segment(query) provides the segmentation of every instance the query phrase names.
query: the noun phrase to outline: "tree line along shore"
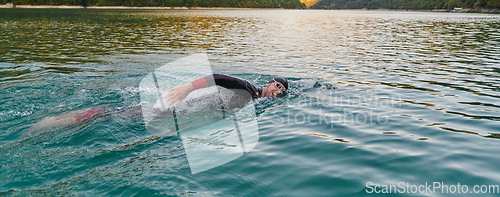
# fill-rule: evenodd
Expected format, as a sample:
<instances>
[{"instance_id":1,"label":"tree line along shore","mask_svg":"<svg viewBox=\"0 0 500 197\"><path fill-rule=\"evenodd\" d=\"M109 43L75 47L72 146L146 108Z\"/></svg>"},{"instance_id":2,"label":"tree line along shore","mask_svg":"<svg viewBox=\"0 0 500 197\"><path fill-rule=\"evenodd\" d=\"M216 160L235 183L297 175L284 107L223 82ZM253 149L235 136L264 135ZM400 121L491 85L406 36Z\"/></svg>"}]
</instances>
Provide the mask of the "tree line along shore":
<instances>
[{"instance_id":1,"label":"tree line along shore","mask_svg":"<svg viewBox=\"0 0 500 197\"><path fill-rule=\"evenodd\" d=\"M298 0L0 0L0 5L11 5L12 7L16 7L16 5L32 5L55 6L66 6L70 8L78 8L70 6L80 6L84 7L95 6L112 6L115 8L125 7L134 8L148 7L153 8L157 7L170 8L183 8L204 7L208 8L215 7L222 8L220 7L231 8L275 8L298 9L305 9L306 5Z\"/></svg>"},{"instance_id":2,"label":"tree line along shore","mask_svg":"<svg viewBox=\"0 0 500 197\"><path fill-rule=\"evenodd\" d=\"M311 6L314 9L378 9L401 10L426 10L468 12L497 12L500 8L500 0L430 0L323 0Z\"/></svg>"}]
</instances>

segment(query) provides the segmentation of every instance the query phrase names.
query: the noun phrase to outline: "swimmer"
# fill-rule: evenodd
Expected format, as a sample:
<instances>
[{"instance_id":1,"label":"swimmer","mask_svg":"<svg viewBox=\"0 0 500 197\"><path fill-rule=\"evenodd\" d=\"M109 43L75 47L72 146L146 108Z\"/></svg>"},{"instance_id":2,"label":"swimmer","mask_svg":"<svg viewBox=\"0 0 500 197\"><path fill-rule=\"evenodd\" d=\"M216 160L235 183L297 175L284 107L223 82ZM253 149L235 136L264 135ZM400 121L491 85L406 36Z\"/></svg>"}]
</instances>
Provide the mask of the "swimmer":
<instances>
[{"instance_id":1,"label":"swimmer","mask_svg":"<svg viewBox=\"0 0 500 197\"><path fill-rule=\"evenodd\" d=\"M259 88L247 81L232 76L221 74L213 74L195 80L189 83L175 87L169 90L167 90L164 97L168 100L168 105L172 105L178 102L182 102L192 91L216 85L231 90L242 90L250 93L252 99L267 97L276 97L282 95L288 88L288 84L287 80L281 77L273 77L263 88ZM112 114L123 117L130 117L141 113L141 108L140 106L125 110L114 110L107 106L98 106L96 107L66 112L50 117L44 118L39 122L31 125L31 128L21 137L26 137L31 136L43 130L44 130L56 127L61 127L77 123L91 120L104 115Z\"/></svg>"},{"instance_id":2,"label":"swimmer","mask_svg":"<svg viewBox=\"0 0 500 197\"><path fill-rule=\"evenodd\" d=\"M262 97L275 97L280 95L285 92L288 88L288 84L287 80L281 77L274 77L268 82L264 88L257 88L256 86L245 80L234 77L228 75L220 74L213 74L198 79L191 82L171 89L167 91L166 97L169 101L168 104L171 105L177 102L181 102L186 98L188 94L195 90L215 85L223 87L227 89L235 89L244 90L250 93L253 99L255 99Z\"/></svg>"}]
</instances>

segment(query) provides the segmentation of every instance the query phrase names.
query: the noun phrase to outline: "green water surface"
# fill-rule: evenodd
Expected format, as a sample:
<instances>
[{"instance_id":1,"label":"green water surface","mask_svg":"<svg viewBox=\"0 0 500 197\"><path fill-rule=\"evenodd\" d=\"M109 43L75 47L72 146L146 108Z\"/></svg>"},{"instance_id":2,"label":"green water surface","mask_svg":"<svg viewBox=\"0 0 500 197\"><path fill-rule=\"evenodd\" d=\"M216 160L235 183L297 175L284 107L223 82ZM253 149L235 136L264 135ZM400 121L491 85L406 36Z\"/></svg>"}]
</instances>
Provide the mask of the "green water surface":
<instances>
[{"instance_id":1,"label":"green water surface","mask_svg":"<svg viewBox=\"0 0 500 197\"><path fill-rule=\"evenodd\" d=\"M500 99L500 15L455 13L376 11L294 10L159 10L0 9L0 196L134 196L371 196L369 182L375 185L423 185L436 183L467 186L467 195L495 196L499 193L472 194L475 185L500 185ZM288 77L291 91L283 98L258 100L259 142L255 148L241 157L218 167L193 175L190 171L181 139L177 136L152 135L147 132L140 116L100 117L81 123L47 130L32 136L25 136L31 125L47 117L70 111L103 105L118 109L129 109L140 104L138 84L148 73L165 64L195 53L207 53L214 71L242 78L263 87L272 76L279 75ZM436 189L434 193L391 194L395 196L455 196L459 194Z\"/></svg>"}]
</instances>

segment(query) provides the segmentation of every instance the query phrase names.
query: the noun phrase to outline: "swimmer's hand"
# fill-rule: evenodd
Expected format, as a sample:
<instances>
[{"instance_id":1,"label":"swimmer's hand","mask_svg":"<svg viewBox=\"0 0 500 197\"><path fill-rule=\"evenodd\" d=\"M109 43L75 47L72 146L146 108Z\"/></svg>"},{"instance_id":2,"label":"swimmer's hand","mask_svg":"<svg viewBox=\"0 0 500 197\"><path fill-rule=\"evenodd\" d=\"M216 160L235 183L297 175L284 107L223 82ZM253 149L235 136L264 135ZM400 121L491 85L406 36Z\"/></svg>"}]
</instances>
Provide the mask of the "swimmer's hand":
<instances>
[{"instance_id":1,"label":"swimmer's hand","mask_svg":"<svg viewBox=\"0 0 500 197\"><path fill-rule=\"evenodd\" d=\"M188 84L181 85L171 89L166 92L167 93L165 97L168 101L168 104L169 106L177 102L180 102L184 100L190 92L192 92L194 89L193 85L190 83L186 83Z\"/></svg>"}]
</instances>

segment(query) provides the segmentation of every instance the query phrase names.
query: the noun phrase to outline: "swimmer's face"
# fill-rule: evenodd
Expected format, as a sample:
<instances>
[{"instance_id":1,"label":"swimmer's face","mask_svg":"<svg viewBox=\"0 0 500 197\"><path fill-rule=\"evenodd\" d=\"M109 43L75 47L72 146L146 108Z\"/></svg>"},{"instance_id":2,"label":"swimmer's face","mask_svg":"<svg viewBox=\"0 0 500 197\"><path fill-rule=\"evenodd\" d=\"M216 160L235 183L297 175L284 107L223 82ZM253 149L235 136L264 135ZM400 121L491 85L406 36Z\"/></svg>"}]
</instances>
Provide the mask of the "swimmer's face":
<instances>
[{"instance_id":1,"label":"swimmer's face","mask_svg":"<svg viewBox=\"0 0 500 197\"><path fill-rule=\"evenodd\" d=\"M282 84L278 82L274 81L274 82L266 84L266 86L263 90L262 97L274 97L278 96L283 93L286 89L284 88L283 84Z\"/></svg>"}]
</instances>

